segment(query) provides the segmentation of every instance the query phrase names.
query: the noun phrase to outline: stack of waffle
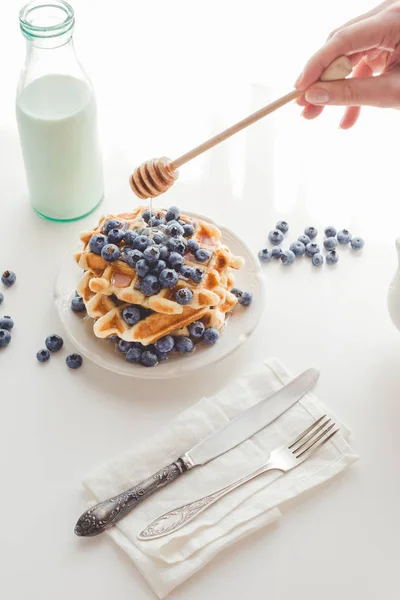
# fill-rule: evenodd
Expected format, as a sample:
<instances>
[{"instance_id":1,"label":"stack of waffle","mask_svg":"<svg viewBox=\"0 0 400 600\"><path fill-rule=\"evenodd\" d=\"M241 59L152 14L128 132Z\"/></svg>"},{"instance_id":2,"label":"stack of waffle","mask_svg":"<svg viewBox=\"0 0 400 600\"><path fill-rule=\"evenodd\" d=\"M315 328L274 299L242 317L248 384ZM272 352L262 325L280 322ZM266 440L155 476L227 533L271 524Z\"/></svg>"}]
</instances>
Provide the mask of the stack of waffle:
<instances>
[{"instance_id":1,"label":"stack of waffle","mask_svg":"<svg viewBox=\"0 0 400 600\"><path fill-rule=\"evenodd\" d=\"M205 273L201 282L197 284L181 276L174 287L161 289L157 294L146 296L140 289L140 278L133 267L129 266L123 259L124 240L120 244L121 258L113 262L105 261L101 255L92 252L89 244L93 235L103 233L107 222L112 219L117 219L124 223L124 228L151 236L161 228L155 227L149 231L148 221L148 211L142 207L133 212L102 217L95 229L81 233L80 237L84 248L75 255L76 262L84 271L76 289L84 302L88 316L94 319L93 331L98 338L108 338L116 336L128 342L139 342L146 346L167 335L188 335L188 326L195 321L202 321L207 328L212 327L219 330L223 327L227 317L237 303L237 297L230 291L234 286L233 270L243 268L244 260L233 255L227 246L221 243L221 232L217 227L204 221L181 215L180 222L191 224L196 228L191 239L196 240L201 248L207 249L212 256L206 264L199 264L192 253L184 253L184 265L201 268ZM130 305L140 306L142 318L139 322L132 326L125 322L122 315L124 308ZM178 303L175 298L177 290L188 287L193 295L190 303L184 306ZM162 209L155 214L161 218L165 217L166 211ZM142 215L147 215L145 221Z\"/></svg>"}]
</instances>

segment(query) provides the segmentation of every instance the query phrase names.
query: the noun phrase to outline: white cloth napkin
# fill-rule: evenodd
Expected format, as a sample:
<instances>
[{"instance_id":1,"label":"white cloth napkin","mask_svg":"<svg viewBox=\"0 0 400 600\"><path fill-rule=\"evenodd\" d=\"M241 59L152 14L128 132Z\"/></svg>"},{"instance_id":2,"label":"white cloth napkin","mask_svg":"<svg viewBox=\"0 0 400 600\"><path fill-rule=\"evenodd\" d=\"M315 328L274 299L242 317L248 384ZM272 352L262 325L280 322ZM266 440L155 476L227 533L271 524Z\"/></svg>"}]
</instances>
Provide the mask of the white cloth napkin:
<instances>
[{"instance_id":1,"label":"white cloth napkin","mask_svg":"<svg viewBox=\"0 0 400 600\"><path fill-rule=\"evenodd\" d=\"M233 450L203 466L192 470L157 492L137 507L107 533L130 557L159 598L163 598L212 559L218 552L254 531L271 523L281 516L279 508L283 502L329 479L350 465L358 458L347 442L349 430L335 418L336 423L340 424L341 432L310 459L284 476L277 472L264 474L229 494L175 534L150 541L138 541L137 534L150 522L168 510L204 496L265 464L270 450L289 440L306 428L318 417L329 412L313 394L308 393L304 398L273 423ZM149 441L104 466L83 482L89 493L91 505L123 491L171 462L208 434L220 428L230 419L286 384L292 378L275 359L269 359L245 376L236 380L213 397L201 399L197 404L181 413Z\"/></svg>"}]
</instances>

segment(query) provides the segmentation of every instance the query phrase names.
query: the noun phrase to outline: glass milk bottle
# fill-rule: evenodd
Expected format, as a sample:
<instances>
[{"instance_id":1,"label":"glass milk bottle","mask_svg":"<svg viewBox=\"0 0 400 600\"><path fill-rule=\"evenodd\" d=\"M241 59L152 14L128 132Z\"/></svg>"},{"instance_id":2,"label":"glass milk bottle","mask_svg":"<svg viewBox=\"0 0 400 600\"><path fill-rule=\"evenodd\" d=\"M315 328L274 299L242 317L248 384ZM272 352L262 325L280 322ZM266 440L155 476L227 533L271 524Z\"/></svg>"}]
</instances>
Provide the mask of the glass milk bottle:
<instances>
[{"instance_id":1,"label":"glass milk bottle","mask_svg":"<svg viewBox=\"0 0 400 600\"><path fill-rule=\"evenodd\" d=\"M17 90L16 109L18 127L31 203L36 212L43 217L57 221L69 221L81 218L93 211L103 198L103 181L101 155L98 138L96 100L91 83L77 59L72 38L75 20L73 8L62 0L53 0L49 3L35 0L26 5L20 12L20 28L27 41L27 54Z\"/></svg>"}]
</instances>

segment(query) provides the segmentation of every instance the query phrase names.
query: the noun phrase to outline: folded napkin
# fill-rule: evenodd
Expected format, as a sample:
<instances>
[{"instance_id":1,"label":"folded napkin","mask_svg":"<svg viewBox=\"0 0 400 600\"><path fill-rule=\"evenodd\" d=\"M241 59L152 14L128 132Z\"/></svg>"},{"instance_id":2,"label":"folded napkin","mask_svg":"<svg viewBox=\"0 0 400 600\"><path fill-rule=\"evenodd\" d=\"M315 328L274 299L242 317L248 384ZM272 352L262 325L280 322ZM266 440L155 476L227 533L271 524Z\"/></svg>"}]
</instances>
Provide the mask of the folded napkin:
<instances>
[{"instance_id":1,"label":"folded napkin","mask_svg":"<svg viewBox=\"0 0 400 600\"><path fill-rule=\"evenodd\" d=\"M143 502L107 533L130 557L159 598L163 598L207 563L220 551L256 530L269 524L279 518L282 503L329 479L350 465L358 458L347 442L349 430L335 418L342 430L309 460L285 475L275 471L261 476L229 494L176 533L156 540L139 541L136 535L154 519L168 510L202 497L232 482L265 464L270 450L290 440L323 414L330 413L313 394L308 393L305 397L270 425L234 449L203 466L190 471ZM149 441L104 466L83 482L88 492L91 505L125 490L174 460L208 434L219 429L235 416L266 397L290 381L292 377L275 359L269 359L248 374L236 380L215 396L201 399L197 404L181 413Z\"/></svg>"}]
</instances>

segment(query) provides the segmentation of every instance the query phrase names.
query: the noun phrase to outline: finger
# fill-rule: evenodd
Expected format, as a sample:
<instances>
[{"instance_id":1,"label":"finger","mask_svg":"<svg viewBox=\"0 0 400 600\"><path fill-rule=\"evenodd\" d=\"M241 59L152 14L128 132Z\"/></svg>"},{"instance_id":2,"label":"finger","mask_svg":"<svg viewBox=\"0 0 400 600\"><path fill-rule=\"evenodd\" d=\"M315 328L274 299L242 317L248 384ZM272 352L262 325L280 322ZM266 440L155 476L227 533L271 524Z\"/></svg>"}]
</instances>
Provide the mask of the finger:
<instances>
[{"instance_id":1,"label":"finger","mask_svg":"<svg viewBox=\"0 0 400 600\"><path fill-rule=\"evenodd\" d=\"M303 93L303 95L299 97L296 99L296 103L300 106L304 106L302 107L309 105L309 103L305 100L305 96Z\"/></svg>"},{"instance_id":2,"label":"finger","mask_svg":"<svg viewBox=\"0 0 400 600\"><path fill-rule=\"evenodd\" d=\"M358 119L361 111L361 107L357 106L352 106L347 108L341 121L340 120L339 128L345 130L349 129L354 126Z\"/></svg>"},{"instance_id":3,"label":"finger","mask_svg":"<svg viewBox=\"0 0 400 600\"><path fill-rule=\"evenodd\" d=\"M346 79L341 81L327 82L318 82L306 90L305 98L309 103L317 105L333 105L360 106L364 105L380 107L389 107L396 108L400 107L400 75L399 71L393 71L375 77L357 78Z\"/></svg>"},{"instance_id":4,"label":"finger","mask_svg":"<svg viewBox=\"0 0 400 600\"><path fill-rule=\"evenodd\" d=\"M302 115L305 119L310 120L314 119L319 116L322 112L324 108L323 106L317 106L309 104L302 110Z\"/></svg>"},{"instance_id":5,"label":"finger","mask_svg":"<svg viewBox=\"0 0 400 600\"><path fill-rule=\"evenodd\" d=\"M341 26L333 30L329 35L327 39L329 40L332 37L339 31L353 24L357 23L375 15L383 11L387 7L393 4L393 0L386 0L371 10L364 13L354 18L353 18L346 22Z\"/></svg>"}]
</instances>

